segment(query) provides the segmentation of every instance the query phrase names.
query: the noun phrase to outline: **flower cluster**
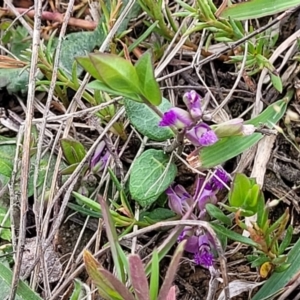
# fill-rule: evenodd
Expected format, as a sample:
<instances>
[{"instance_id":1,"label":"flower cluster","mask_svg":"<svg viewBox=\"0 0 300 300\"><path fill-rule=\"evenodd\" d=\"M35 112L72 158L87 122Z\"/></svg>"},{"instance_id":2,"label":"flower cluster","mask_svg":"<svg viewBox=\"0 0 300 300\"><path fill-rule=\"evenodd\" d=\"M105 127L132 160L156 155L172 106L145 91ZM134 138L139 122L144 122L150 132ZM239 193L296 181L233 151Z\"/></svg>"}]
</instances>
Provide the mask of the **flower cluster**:
<instances>
[{"instance_id":1,"label":"flower cluster","mask_svg":"<svg viewBox=\"0 0 300 300\"><path fill-rule=\"evenodd\" d=\"M192 142L196 147L203 146L207 146L212 145L218 141L218 138L214 131L205 123L201 121L202 115L203 113L201 107L201 97L193 90L184 94L183 100L188 110L188 111L175 107L164 113L163 117L158 126L173 126L179 129L185 129L185 134L186 138Z\"/></svg>"},{"instance_id":2,"label":"flower cluster","mask_svg":"<svg viewBox=\"0 0 300 300\"><path fill-rule=\"evenodd\" d=\"M230 179L229 174L222 169L218 168L211 179L206 184L204 178L198 178L196 184L196 189L193 197L187 192L183 186L179 185L171 185L166 191L168 198L168 204L170 208L179 215L182 215L192 207L196 201L199 212L198 219L203 219L206 215L206 211L205 207L207 203L217 204L217 200L216 193L228 183ZM210 240L208 234L195 234L193 228L185 228L177 240L181 241L186 238L187 242L185 248L186 251L194 255L195 264L208 268L212 266L213 262L213 255L211 249L212 242Z\"/></svg>"},{"instance_id":3,"label":"flower cluster","mask_svg":"<svg viewBox=\"0 0 300 300\"><path fill-rule=\"evenodd\" d=\"M183 99L188 111L175 107L165 112L162 119L159 123L159 126L173 126L178 129L185 129L185 137L193 143L196 147L205 146L209 146L215 143L221 138L236 135L250 135L255 131L255 127L249 124L245 125L243 119L239 118L227 121L211 127L202 121L203 112L201 106L201 96L195 91L193 90L184 94Z\"/></svg>"},{"instance_id":4,"label":"flower cluster","mask_svg":"<svg viewBox=\"0 0 300 300\"><path fill-rule=\"evenodd\" d=\"M205 206L207 203L211 203L215 204L217 201L216 193L221 189L225 187L223 186L228 183L230 178L226 171L220 168L217 168L213 176L209 182L205 183L205 179L202 177L198 177L196 184L196 189L193 197L185 189L182 185L173 185L169 187L166 191L168 198L168 205L173 211L179 215L184 215L185 212L196 202L200 212L200 217L206 215Z\"/></svg>"}]
</instances>

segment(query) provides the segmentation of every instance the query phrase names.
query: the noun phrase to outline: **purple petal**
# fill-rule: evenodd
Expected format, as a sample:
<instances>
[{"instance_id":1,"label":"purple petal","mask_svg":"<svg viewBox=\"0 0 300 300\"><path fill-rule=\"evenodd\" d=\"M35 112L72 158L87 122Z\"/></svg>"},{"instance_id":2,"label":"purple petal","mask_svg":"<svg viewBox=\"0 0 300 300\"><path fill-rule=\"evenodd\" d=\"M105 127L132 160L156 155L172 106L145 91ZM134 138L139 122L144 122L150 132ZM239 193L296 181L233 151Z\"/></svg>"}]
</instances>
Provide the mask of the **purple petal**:
<instances>
[{"instance_id":1,"label":"purple petal","mask_svg":"<svg viewBox=\"0 0 300 300\"><path fill-rule=\"evenodd\" d=\"M183 210L182 201L180 197L176 194L172 187L170 187L165 191L168 197L168 202L169 208L175 212L176 213L180 215L184 214L183 213Z\"/></svg>"},{"instance_id":2,"label":"purple petal","mask_svg":"<svg viewBox=\"0 0 300 300\"><path fill-rule=\"evenodd\" d=\"M215 195L215 191L206 189L205 188L198 199L198 206L200 210L204 210L207 203L213 203L213 204L217 202L217 199Z\"/></svg>"},{"instance_id":3,"label":"purple petal","mask_svg":"<svg viewBox=\"0 0 300 300\"><path fill-rule=\"evenodd\" d=\"M90 168L93 169L97 163L98 163L100 159L103 154L103 151L105 147L105 142L101 141L98 145L91 159L90 164Z\"/></svg>"},{"instance_id":4,"label":"purple petal","mask_svg":"<svg viewBox=\"0 0 300 300\"><path fill-rule=\"evenodd\" d=\"M204 123L200 123L192 128L186 132L186 137L196 146L207 146L212 145L218 141L218 138L214 131L206 124Z\"/></svg>"},{"instance_id":5,"label":"purple petal","mask_svg":"<svg viewBox=\"0 0 300 300\"><path fill-rule=\"evenodd\" d=\"M183 97L183 100L187 107L191 115L196 121L200 120L202 116L201 103L201 98L200 96L196 91L192 90L192 91L185 93Z\"/></svg>"},{"instance_id":6,"label":"purple petal","mask_svg":"<svg viewBox=\"0 0 300 300\"><path fill-rule=\"evenodd\" d=\"M199 142L202 146L209 146L214 144L218 141L218 137L217 136L213 130L209 130L200 137Z\"/></svg>"},{"instance_id":7,"label":"purple petal","mask_svg":"<svg viewBox=\"0 0 300 300\"><path fill-rule=\"evenodd\" d=\"M206 234L202 234L202 235L198 237L198 243L200 248L202 245L207 245L208 247L210 243L209 240L208 235Z\"/></svg>"},{"instance_id":8,"label":"purple petal","mask_svg":"<svg viewBox=\"0 0 300 300\"><path fill-rule=\"evenodd\" d=\"M159 126L163 127L164 126L174 126L178 128L179 129L187 127L193 124L193 120L188 112L182 109L175 107L164 113L162 120L159 122Z\"/></svg>"},{"instance_id":9,"label":"purple petal","mask_svg":"<svg viewBox=\"0 0 300 300\"><path fill-rule=\"evenodd\" d=\"M183 186L178 184L174 188L175 193L180 197L182 201L186 201L188 199L192 198L190 194L187 192Z\"/></svg>"},{"instance_id":10,"label":"purple petal","mask_svg":"<svg viewBox=\"0 0 300 300\"><path fill-rule=\"evenodd\" d=\"M218 168L215 173L211 180L211 184L217 189L221 189L224 188L224 183L227 184L229 182L230 178L227 172L224 170L220 168Z\"/></svg>"},{"instance_id":11,"label":"purple petal","mask_svg":"<svg viewBox=\"0 0 300 300\"><path fill-rule=\"evenodd\" d=\"M201 265L203 267L208 268L212 266L213 264L213 255L206 249L203 251L199 252L194 255L194 260L197 265Z\"/></svg>"},{"instance_id":12,"label":"purple petal","mask_svg":"<svg viewBox=\"0 0 300 300\"><path fill-rule=\"evenodd\" d=\"M199 248L198 237L197 237L193 235L194 236L189 237L187 240L185 247L185 251L189 252L190 253L195 253L199 251Z\"/></svg>"}]
</instances>

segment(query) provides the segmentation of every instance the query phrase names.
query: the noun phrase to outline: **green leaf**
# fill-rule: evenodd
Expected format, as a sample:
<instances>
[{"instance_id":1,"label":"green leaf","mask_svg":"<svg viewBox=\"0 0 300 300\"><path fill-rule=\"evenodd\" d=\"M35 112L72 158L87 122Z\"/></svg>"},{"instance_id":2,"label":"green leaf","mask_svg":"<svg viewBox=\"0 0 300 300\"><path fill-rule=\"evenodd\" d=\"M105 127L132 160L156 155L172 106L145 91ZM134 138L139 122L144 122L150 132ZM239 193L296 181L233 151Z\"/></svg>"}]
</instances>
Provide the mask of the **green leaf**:
<instances>
[{"instance_id":1,"label":"green leaf","mask_svg":"<svg viewBox=\"0 0 300 300\"><path fill-rule=\"evenodd\" d=\"M273 15L284 11L297 6L300 5L300 0L284 0L286 1L278 0L254 0L231 5L223 10L220 16L222 18L231 18L237 20L244 20L260 18L266 16Z\"/></svg>"},{"instance_id":2,"label":"green leaf","mask_svg":"<svg viewBox=\"0 0 300 300\"><path fill-rule=\"evenodd\" d=\"M106 225L106 235L110 244L112 256L114 264L114 268L116 269L116 273L117 277L122 283L126 283L125 272L125 263L123 259L122 261L122 256L126 256L125 255L122 249L119 244L117 231L116 230L112 215L111 214L108 206L105 199L101 196L98 197L101 206L103 217L103 219Z\"/></svg>"},{"instance_id":3,"label":"green leaf","mask_svg":"<svg viewBox=\"0 0 300 300\"><path fill-rule=\"evenodd\" d=\"M73 173L79 164L80 163L76 163L71 165L70 165L62 169L60 172L62 175L69 175Z\"/></svg>"},{"instance_id":4,"label":"green leaf","mask_svg":"<svg viewBox=\"0 0 300 300\"><path fill-rule=\"evenodd\" d=\"M89 208L96 212L101 212L101 207L99 203L91 199L80 194L76 192L72 192L73 195L76 199L78 203L82 205L86 205Z\"/></svg>"},{"instance_id":5,"label":"green leaf","mask_svg":"<svg viewBox=\"0 0 300 300\"><path fill-rule=\"evenodd\" d=\"M4 299L8 297L10 294L11 288L11 284L13 276L12 272L7 266L0 262L0 299ZM20 280L18 284L15 300L42 300L42 298L36 293L32 290L30 288L26 283L21 280Z\"/></svg>"},{"instance_id":6,"label":"green leaf","mask_svg":"<svg viewBox=\"0 0 300 300\"><path fill-rule=\"evenodd\" d=\"M254 260L251 263L251 267L254 268L260 267L260 266L266 262L268 262L271 260L268 257L264 256L260 256L258 257Z\"/></svg>"},{"instance_id":7,"label":"green leaf","mask_svg":"<svg viewBox=\"0 0 300 300\"><path fill-rule=\"evenodd\" d=\"M210 223L210 225L216 233L220 235L224 235L230 239L247 245L257 248L258 246L259 245L252 240L251 239L241 235L224 227L223 226L212 223Z\"/></svg>"},{"instance_id":8,"label":"green leaf","mask_svg":"<svg viewBox=\"0 0 300 300\"><path fill-rule=\"evenodd\" d=\"M84 293L83 291L83 287L84 285L86 289L88 286L84 284L80 281L81 280L76 279L74 281L74 289L71 296L69 300L79 300L83 299L86 295L85 291Z\"/></svg>"},{"instance_id":9,"label":"green leaf","mask_svg":"<svg viewBox=\"0 0 300 300\"><path fill-rule=\"evenodd\" d=\"M134 163L133 165L129 183L129 187L130 193L133 199L137 201L140 205L144 207L149 205L153 203L167 188L171 184L175 178L177 172L177 168L175 164L171 161L169 156L165 154L162 150L149 149L144 152Z\"/></svg>"},{"instance_id":10,"label":"green leaf","mask_svg":"<svg viewBox=\"0 0 300 300\"><path fill-rule=\"evenodd\" d=\"M259 228L261 228L264 232L267 222L269 213L269 209L265 207L265 201L264 196L262 192L260 192L259 198L257 204L257 224Z\"/></svg>"},{"instance_id":11,"label":"green leaf","mask_svg":"<svg viewBox=\"0 0 300 300\"><path fill-rule=\"evenodd\" d=\"M106 275L103 271L105 271L99 263L97 262L89 251L85 250L83 254L83 258L86 270L89 275L94 282L98 289L100 296L107 300L123 300L122 296L116 291L114 286L113 285L109 280Z\"/></svg>"},{"instance_id":12,"label":"green leaf","mask_svg":"<svg viewBox=\"0 0 300 300\"><path fill-rule=\"evenodd\" d=\"M264 136L259 133L255 133L249 136L233 136L221 139L216 143L214 145L202 148L199 153L199 163L202 168L210 168L219 165L240 154L254 145ZM245 124L251 124L255 126L265 125L271 128L281 119L285 112L289 101L293 95L293 91L289 90L286 95L283 99L276 102L269 106L258 116L252 119L245 122Z\"/></svg>"},{"instance_id":13,"label":"green leaf","mask_svg":"<svg viewBox=\"0 0 300 300\"><path fill-rule=\"evenodd\" d=\"M251 187L251 185L247 176L243 174L239 173L237 175L236 173L229 195L229 202L230 206L235 207L242 207L244 203L247 194Z\"/></svg>"},{"instance_id":14,"label":"green leaf","mask_svg":"<svg viewBox=\"0 0 300 300\"><path fill-rule=\"evenodd\" d=\"M136 93L135 94L130 92L127 93L123 92L117 91L108 87L107 85L102 82L98 80L97 80L90 82L87 86L87 87L95 90L99 90L116 96L122 96L138 102L143 102L142 98Z\"/></svg>"},{"instance_id":15,"label":"green leaf","mask_svg":"<svg viewBox=\"0 0 300 300\"><path fill-rule=\"evenodd\" d=\"M289 225L286 231L283 239L279 247L278 252L279 255L283 254L286 249L290 244L293 236L293 227L290 225Z\"/></svg>"},{"instance_id":16,"label":"green leaf","mask_svg":"<svg viewBox=\"0 0 300 300\"><path fill-rule=\"evenodd\" d=\"M80 163L85 156L86 154L86 152L83 145L79 142L75 140L65 138L60 140L61 147L65 157L68 163L71 165L78 163Z\"/></svg>"},{"instance_id":17,"label":"green leaf","mask_svg":"<svg viewBox=\"0 0 300 300\"><path fill-rule=\"evenodd\" d=\"M135 65L136 72L138 76L140 83L140 87L142 91L143 96L151 103L154 105L159 105L161 102L162 98L158 83L157 82L154 75L153 65L151 60L151 56L149 52L146 52L145 54L141 56Z\"/></svg>"},{"instance_id":18,"label":"green leaf","mask_svg":"<svg viewBox=\"0 0 300 300\"><path fill-rule=\"evenodd\" d=\"M257 202L259 198L260 192L260 187L258 184L255 184L248 190L248 194L246 190L246 198L245 196L243 208L246 209L250 209L256 211L257 211Z\"/></svg>"},{"instance_id":19,"label":"green leaf","mask_svg":"<svg viewBox=\"0 0 300 300\"><path fill-rule=\"evenodd\" d=\"M173 211L165 208L159 208L161 207L157 208L152 211L145 211L140 214L140 216L139 220L143 221L141 220L145 219L148 223L150 220L151 224L152 224L168 219L175 217L176 215Z\"/></svg>"},{"instance_id":20,"label":"green leaf","mask_svg":"<svg viewBox=\"0 0 300 300\"><path fill-rule=\"evenodd\" d=\"M157 114L144 103L139 103L135 102L130 99L125 99L124 103L125 107L126 113L132 125L142 134L148 137L153 140L158 141L164 141L173 137L174 135L173 131L168 127L159 127L158 125L161 119ZM169 110L172 106L170 102L167 99L163 98L161 103L157 108L164 113Z\"/></svg>"},{"instance_id":21,"label":"green leaf","mask_svg":"<svg viewBox=\"0 0 300 300\"><path fill-rule=\"evenodd\" d=\"M272 83L274 87L278 92L282 93L283 88L282 81L280 77L280 76L272 74L271 72L270 74Z\"/></svg>"},{"instance_id":22,"label":"green leaf","mask_svg":"<svg viewBox=\"0 0 300 300\"><path fill-rule=\"evenodd\" d=\"M267 299L280 291L290 283L300 271L300 239L298 239L296 243L290 251L288 255L288 259L286 264L290 264L289 268L284 272L280 273L274 272L271 276L266 282L254 296L251 300L258 300Z\"/></svg>"},{"instance_id":23,"label":"green leaf","mask_svg":"<svg viewBox=\"0 0 300 300\"><path fill-rule=\"evenodd\" d=\"M0 174L1 174L7 177L10 177L12 173L13 167L12 161L10 161L2 157L0 159Z\"/></svg>"},{"instance_id":24,"label":"green leaf","mask_svg":"<svg viewBox=\"0 0 300 300\"><path fill-rule=\"evenodd\" d=\"M132 93L136 93L140 94L141 92L139 80L136 70L132 64L127 60L116 55L104 53L98 53L96 54L89 54L90 59L97 71L100 77L99 79L103 82L110 88L117 92Z\"/></svg>"},{"instance_id":25,"label":"green leaf","mask_svg":"<svg viewBox=\"0 0 300 300\"><path fill-rule=\"evenodd\" d=\"M2 224L3 221L6 215L8 210L2 207L0 207L0 224L5 227L3 228L0 227L0 235L1 239L8 241L11 241L11 234L10 225L11 225L10 221L10 217L9 216L3 224Z\"/></svg>"},{"instance_id":26,"label":"green leaf","mask_svg":"<svg viewBox=\"0 0 300 300\"><path fill-rule=\"evenodd\" d=\"M68 207L84 215L93 217L94 218L103 218L103 217L102 213L98 212L96 212L88 208L84 207L83 206L72 203L68 203Z\"/></svg>"},{"instance_id":27,"label":"green leaf","mask_svg":"<svg viewBox=\"0 0 300 300\"><path fill-rule=\"evenodd\" d=\"M210 203L207 203L205 207L206 209L206 210L210 216L220 221L226 225L229 226L233 225L232 224L232 220L224 214L222 210L221 210L216 206Z\"/></svg>"},{"instance_id":28,"label":"green leaf","mask_svg":"<svg viewBox=\"0 0 300 300\"><path fill-rule=\"evenodd\" d=\"M99 74L97 69L88 56L79 57L81 56L77 57L76 56L76 60L81 67L83 67L83 69L93 77L96 79L101 80L100 74Z\"/></svg>"}]
</instances>

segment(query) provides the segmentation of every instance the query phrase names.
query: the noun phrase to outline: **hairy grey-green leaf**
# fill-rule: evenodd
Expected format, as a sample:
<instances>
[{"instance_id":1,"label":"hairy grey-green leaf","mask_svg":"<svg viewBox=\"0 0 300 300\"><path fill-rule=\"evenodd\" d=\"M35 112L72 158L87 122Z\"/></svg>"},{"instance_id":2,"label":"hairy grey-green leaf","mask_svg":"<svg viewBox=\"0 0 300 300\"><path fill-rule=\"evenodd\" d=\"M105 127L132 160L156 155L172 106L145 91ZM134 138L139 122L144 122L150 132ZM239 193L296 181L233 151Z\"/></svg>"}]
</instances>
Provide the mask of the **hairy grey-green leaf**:
<instances>
[{"instance_id":1,"label":"hairy grey-green leaf","mask_svg":"<svg viewBox=\"0 0 300 300\"><path fill-rule=\"evenodd\" d=\"M177 168L175 164L170 160L170 156L166 154L161 150L149 149L144 152L134 163L133 165L129 183L129 187L130 193L133 199L137 201L140 205L144 207L149 205L153 203L167 188L171 184L175 178L177 172Z\"/></svg>"},{"instance_id":2,"label":"hairy grey-green leaf","mask_svg":"<svg viewBox=\"0 0 300 300\"><path fill-rule=\"evenodd\" d=\"M126 112L129 119L132 125L142 134L148 137L153 140L158 141L164 141L174 136L174 134L169 127L159 127L158 125L161 118L152 110L145 104L136 102L129 99L125 99L124 103ZM171 103L167 99L163 98L161 104L157 107L164 113L172 107Z\"/></svg>"}]
</instances>

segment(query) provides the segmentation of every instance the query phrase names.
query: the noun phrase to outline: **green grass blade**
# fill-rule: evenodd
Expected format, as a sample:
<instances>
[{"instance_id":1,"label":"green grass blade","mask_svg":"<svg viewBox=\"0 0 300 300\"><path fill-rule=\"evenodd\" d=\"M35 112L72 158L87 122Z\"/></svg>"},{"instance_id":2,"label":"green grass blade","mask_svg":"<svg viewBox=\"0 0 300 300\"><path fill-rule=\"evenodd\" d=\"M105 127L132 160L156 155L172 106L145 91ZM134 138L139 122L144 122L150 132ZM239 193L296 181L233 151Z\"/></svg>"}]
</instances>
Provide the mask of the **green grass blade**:
<instances>
[{"instance_id":1,"label":"green grass blade","mask_svg":"<svg viewBox=\"0 0 300 300\"><path fill-rule=\"evenodd\" d=\"M232 5L224 9L219 18L223 18L227 19L229 18L236 20L245 20L264 17L265 16L273 15L284 11L300 5L300 0L251 0L253 1L244 2Z\"/></svg>"},{"instance_id":2,"label":"green grass blade","mask_svg":"<svg viewBox=\"0 0 300 300\"><path fill-rule=\"evenodd\" d=\"M149 292L150 294L150 300L156 300L157 298L159 287L159 259L157 249L154 249L152 255L151 267L150 286Z\"/></svg>"},{"instance_id":3,"label":"green grass blade","mask_svg":"<svg viewBox=\"0 0 300 300\"><path fill-rule=\"evenodd\" d=\"M5 299L10 293L12 279L13 275L12 272L7 266L0 262L0 295L1 299ZM36 300L41 300L42 298L36 293L32 290L30 288L26 283L21 280L20 280L18 284L15 300L20 300L24 299L25 300L29 299Z\"/></svg>"}]
</instances>

